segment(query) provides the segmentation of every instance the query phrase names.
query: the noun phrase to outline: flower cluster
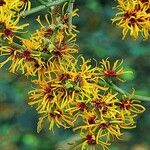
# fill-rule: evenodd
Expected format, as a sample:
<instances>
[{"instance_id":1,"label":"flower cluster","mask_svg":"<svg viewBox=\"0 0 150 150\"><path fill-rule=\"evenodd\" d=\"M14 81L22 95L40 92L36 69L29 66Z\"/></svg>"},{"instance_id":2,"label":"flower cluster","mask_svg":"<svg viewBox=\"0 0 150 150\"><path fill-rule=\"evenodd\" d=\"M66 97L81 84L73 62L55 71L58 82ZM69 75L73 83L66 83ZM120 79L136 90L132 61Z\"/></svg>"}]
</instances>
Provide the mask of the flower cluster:
<instances>
[{"instance_id":1,"label":"flower cluster","mask_svg":"<svg viewBox=\"0 0 150 150\"><path fill-rule=\"evenodd\" d=\"M66 13L65 12L64 13L65 9L63 6L61 17L57 15L56 11L55 13L47 14L45 17L47 25L43 25L40 19L40 16L38 16L37 20L41 26L41 28L36 31L33 35L31 35L30 39L25 39L16 35L15 36L15 32L20 32L17 30L22 29L29 24L26 24L21 26L17 26L18 23L20 18L15 18L16 16L14 17L15 21L11 19L11 15L9 15L9 19L4 17L4 15L8 16L7 15L2 9L1 14L3 14L2 19L7 21L3 24L6 24L7 22L11 22L10 27L7 28L7 35L3 37L6 32L6 27L2 27L2 31L1 36L2 39L6 38L8 39L3 40L2 45L0 48L1 53L1 57L5 57L6 59L2 62L0 63L0 67L4 66L7 62L11 62L9 69L9 71L13 73L17 72L21 72L21 73L26 75L27 76L31 75L32 76L38 76L38 78L42 78L44 72L52 65L57 66L60 62L67 63L67 61L70 61L76 58L71 54L74 54L78 52L78 47L75 43L76 39L75 40L76 34L72 32L69 33L68 26L69 26L67 20L64 23L64 17L66 18L68 17ZM19 39L21 44L21 45L14 44L13 41L15 40L14 37ZM72 16L77 15L76 13L77 9L71 14ZM71 26L72 30L76 31L74 26ZM55 7L54 10L52 11L55 11Z\"/></svg>"},{"instance_id":2,"label":"flower cluster","mask_svg":"<svg viewBox=\"0 0 150 150\"><path fill-rule=\"evenodd\" d=\"M117 0L118 4L116 7L118 11L116 14L116 16L112 21L116 23L116 25L120 28L122 28L122 35L123 35L122 39L124 39L129 31L130 35L130 36L134 38L136 40L139 35L139 34L143 36L144 39L148 39L150 35L150 1L148 0Z\"/></svg>"},{"instance_id":3,"label":"flower cluster","mask_svg":"<svg viewBox=\"0 0 150 150\"><path fill-rule=\"evenodd\" d=\"M7 0L1 0L0 3L0 38L6 38L10 41L12 42L13 38L18 35L15 33L20 33L24 28L24 27L28 26L28 24L20 25L18 25L18 24L20 20L19 12L25 10L26 8L30 9L31 5L30 1L26 0L27 1L23 0L13 0L15 1Z\"/></svg>"},{"instance_id":4,"label":"flower cluster","mask_svg":"<svg viewBox=\"0 0 150 150\"><path fill-rule=\"evenodd\" d=\"M114 139L120 139L122 135L122 129L128 129L136 127L136 117L145 111L145 109L138 100L133 100L125 95L122 96L114 91L104 85L107 78L112 81L112 73L106 75L106 72L111 72L111 68L104 68L105 64L110 62L108 59L102 60L103 64L92 67L89 60L85 60L82 56L80 61L80 58L74 62L66 63L61 62L58 66L58 63L56 66L52 65L50 70L44 73L44 80L34 80L33 82L37 85L36 88L30 91L29 105L36 105L36 109L40 117L38 124L37 131L40 132L43 127L47 119L49 123L49 129L53 131L55 126L59 127L68 128L73 128L73 131L79 131L83 139L82 149L94 148L98 145L104 149L107 149L108 147ZM116 80L120 81L120 75L126 73L122 67L120 74L113 76ZM117 67L118 59L112 66L114 72L118 72L118 68L120 64L119 63ZM100 82L104 82L103 86Z\"/></svg>"},{"instance_id":5,"label":"flower cluster","mask_svg":"<svg viewBox=\"0 0 150 150\"><path fill-rule=\"evenodd\" d=\"M63 5L61 10L56 6L52 7L50 14L45 15L44 22L39 15L36 20L40 24L40 28L33 33L29 39L25 39L15 33L22 31L27 24L22 25L18 25L20 18L17 14L22 10L30 9L30 2L27 0L17 0L13 1L5 0L0 0L0 16L0 36L1 40L0 55L4 60L0 63L0 67L4 66L6 63L10 62L9 71L13 73L19 72L27 76L31 76L34 87L29 93L29 105L35 106L39 117L37 128L37 132L41 131L45 123L48 122L50 130L54 132L55 127L69 128L73 128L73 131L80 131L82 138L82 150L87 149L95 149L96 145L104 149L108 149L108 147L114 139L120 139L122 135L122 129L128 129L136 127L136 122L135 118L140 114L144 112L145 108L141 105L139 101L125 94L121 94L117 93L111 88L110 83L114 81L125 82L122 75L130 72L124 69L122 60L117 60L113 63L108 60L110 59L103 59L98 63L93 64L91 60L87 60L82 56L74 57L78 53L79 47L76 43L76 37L78 32L75 26L71 23L70 19L75 16L78 16L77 9L68 12L69 3ZM139 6L142 11L148 10L147 5L141 2ZM16 37L20 44L15 43ZM122 4L120 0L118 4ZM9 12L12 15L8 15Z\"/></svg>"},{"instance_id":6,"label":"flower cluster","mask_svg":"<svg viewBox=\"0 0 150 150\"><path fill-rule=\"evenodd\" d=\"M21 35L21 33L25 33L24 28L30 24L22 24L21 26L20 22L21 16L20 18L19 14L21 11L25 11L26 9L30 10L31 6L31 5L30 1L26 0L13 0L15 1L9 0L0 0L0 56L4 61L0 63L0 68L8 62L10 61L12 62L9 69L13 73L20 68L24 73L25 68L26 69L31 67L26 65L28 64L23 63L25 64L22 63L23 59L29 59L29 57L25 55L28 55L29 55L29 53L27 54L27 50L25 48L22 52L20 49L20 48L21 47L17 48L12 44L16 39L18 40L22 40Z\"/></svg>"}]
</instances>

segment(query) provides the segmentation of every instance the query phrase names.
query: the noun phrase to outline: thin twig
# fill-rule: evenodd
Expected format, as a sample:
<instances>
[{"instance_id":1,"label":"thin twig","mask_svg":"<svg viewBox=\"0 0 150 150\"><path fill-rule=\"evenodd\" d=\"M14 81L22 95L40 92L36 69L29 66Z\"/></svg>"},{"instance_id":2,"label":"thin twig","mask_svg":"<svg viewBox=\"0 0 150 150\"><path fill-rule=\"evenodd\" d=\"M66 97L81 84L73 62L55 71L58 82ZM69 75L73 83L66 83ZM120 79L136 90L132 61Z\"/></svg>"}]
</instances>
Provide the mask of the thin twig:
<instances>
[{"instance_id":1,"label":"thin twig","mask_svg":"<svg viewBox=\"0 0 150 150\"><path fill-rule=\"evenodd\" d=\"M124 90L120 88L113 83L103 82L104 81L99 81L99 85L109 87L109 88L114 90L120 93L121 94L125 95L130 98L136 100L134 99L138 100L145 101L150 101L150 97L138 95L134 95L132 96L131 94Z\"/></svg>"},{"instance_id":2,"label":"thin twig","mask_svg":"<svg viewBox=\"0 0 150 150\"><path fill-rule=\"evenodd\" d=\"M46 5L41 5L31 9L30 11L22 11L20 14L20 16L24 18L29 15L33 14L40 11L47 9L47 7L51 7L57 5L58 5L66 1L69 1L67 0L57 0L55 1L50 3L44 4Z\"/></svg>"},{"instance_id":3,"label":"thin twig","mask_svg":"<svg viewBox=\"0 0 150 150\"><path fill-rule=\"evenodd\" d=\"M68 23L69 27L69 31L70 33L72 29L71 25L72 27L72 17L73 7L75 0L70 0L68 4L68 10L69 18Z\"/></svg>"},{"instance_id":4,"label":"thin twig","mask_svg":"<svg viewBox=\"0 0 150 150\"><path fill-rule=\"evenodd\" d=\"M83 144L83 139L79 136L81 135L76 135L60 143L56 149L59 150L76 150L80 147L81 147L82 142Z\"/></svg>"}]
</instances>

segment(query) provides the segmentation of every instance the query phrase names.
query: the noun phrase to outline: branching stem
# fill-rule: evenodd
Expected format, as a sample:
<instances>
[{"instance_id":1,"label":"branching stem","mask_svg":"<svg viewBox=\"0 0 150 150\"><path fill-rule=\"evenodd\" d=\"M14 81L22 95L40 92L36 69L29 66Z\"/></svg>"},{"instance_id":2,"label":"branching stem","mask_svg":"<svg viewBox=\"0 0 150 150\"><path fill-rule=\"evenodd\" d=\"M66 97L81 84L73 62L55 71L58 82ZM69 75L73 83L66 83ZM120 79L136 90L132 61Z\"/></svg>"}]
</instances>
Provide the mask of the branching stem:
<instances>
[{"instance_id":1,"label":"branching stem","mask_svg":"<svg viewBox=\"0 0 150 150\"><path fill-rule=\"evenodd\" d=\"M22 11L20 14L21 17L25 18L27 16L35 13L46 9L49 7L50 7L61 4L62 3L67 1L69 0L57 0L52 2L51 2L44 5L41 5L31 9L30 11Z\"/></svg>"},{"instance_id":2,"label":"branching stem","mask_svg":"<svg viewBox=\"0 0 150 150\"><path fill-rule=\"evenodd\" d=\"M134 95L132 96L131 94L115 85L114 83L110 82L99 81L99 85L109 87L109 88L114 90L118 92L123 95L125 95L130 98L133 99L144 101L150 101L150 97L143 96L139 95ZM25 47L21 45L14 42L9 43L7 40L0 39L0 44L7 45L8 45L15 48L23 50L25 49ZM34 50L32 50L32 54L39 56L37 57L42 57L48 59L52 56L51 55L43 52L39 52Z\"/></svg>"},{"instance_id":3,"label":"branching stem","mask_svg":"<svg viewBox=\"0 0 150 150\"><path fill-rule=\"evenodd\" d=\"M139 95L134 95L132 96L131 94L124 90L115 85L115 84L111 82L112 83L107 82L99 81L99 85L109 87L109 88L114 90L123 95L125 95L130 98L136 100L134 99L144 101L150 101L150 97L143 96Z\"/></svg>"},{"instance_id":4,"label":"branching stem","mask_svg":"<svg viewBox=\"0 0 150 150\"><path fill-rule=\"evenodd\" d=\"M69 32L71 32L72 28L71 29L72 23L72 17L73 7L75 0L69 0L68 7L69 21L68 19L69 28Z\"/></svg>"}]
</instances>

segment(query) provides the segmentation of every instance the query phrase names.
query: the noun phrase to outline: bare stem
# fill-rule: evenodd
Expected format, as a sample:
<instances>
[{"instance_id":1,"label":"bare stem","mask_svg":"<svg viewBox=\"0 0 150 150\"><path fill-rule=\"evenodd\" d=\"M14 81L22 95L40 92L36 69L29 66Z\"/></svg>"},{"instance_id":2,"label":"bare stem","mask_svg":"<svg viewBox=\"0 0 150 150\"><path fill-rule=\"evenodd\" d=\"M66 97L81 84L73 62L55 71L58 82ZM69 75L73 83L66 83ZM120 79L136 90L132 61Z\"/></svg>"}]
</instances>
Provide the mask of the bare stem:
<instances>
[{"instance_id":1,"label":"bare stem","mask_svg":"<svg viewBox=\"0 0 150 150\"><path fill-rule=\"evenodd\" d=\"M79 136L81 135L76 135L62 142L58 145L57 150L74 150L81 149L81 144L83 143L83 139Z\"/></svg>"},{"instance_id":2,"label":"bare stem","mask_svg":"<svg viewBox=\"0 0 150 150\"><path fill-rule=\"evenodd\" d=\"M61 4L62 3L66 1L69 1L67 0L56 0L56 1L48 3L44 5L41 5L31 9L30 11L23 11L20 13L20 17L21 16L24 18L27 16L35 13L46 9L49 7L50 7Z\"/></svg>"},{"instance_id":3,"label":"bare stem","mask_svg":"<svg viewBox=\"0 0 150 150\"><path fill-rule=\"evenodd\" d=\"M132 96L131 94L124 90L120 88L113 83L112 82L110 83L106 82L106 83L102 81L101 82L100 80L99 85L104 86L110 87L109 88L114 90L120 93L121 94L125 95L129 97L131 97L129 98L136 100L134 99L138 100L145 101L150 101L150 97L143 96L139 95L134 95Z\"/></svg>"},{"instance_id":4,"label":"bare stem","mask_svg":"<svg viewBox=\"0 0 150 150\"><path fill-rule=\"evenodd\" d=\"M68 10L69 18L68 22L69 26L69 32L71 32L72 28L71 29L72 23L72 17L73 7L75 0L70 0L68 4Z\"/></svg>"}]
</instances>

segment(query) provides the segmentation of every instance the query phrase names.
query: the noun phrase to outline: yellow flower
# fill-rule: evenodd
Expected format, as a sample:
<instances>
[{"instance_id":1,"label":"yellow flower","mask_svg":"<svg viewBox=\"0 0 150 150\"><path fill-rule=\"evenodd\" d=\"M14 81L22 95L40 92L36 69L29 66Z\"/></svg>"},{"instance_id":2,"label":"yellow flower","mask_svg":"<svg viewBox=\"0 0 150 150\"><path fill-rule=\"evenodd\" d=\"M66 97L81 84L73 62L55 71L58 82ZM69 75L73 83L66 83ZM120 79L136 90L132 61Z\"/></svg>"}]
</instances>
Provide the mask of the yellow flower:
<instances>
[{"instance_id":1,"label":"yellow flower","mask_svg":"<svg viewBox=\"0 0 150 150\"><path fill-rule=\"evenodd\" d=\"M78 47L75 44L75 39L71 37L70 38L63 33L62 31L58 31L57 33L56 31L56 36L54 42L54 47L52 51L52 59L55 59L57 61L62 58L67 61L69 60L70 61L72 59L74 59L73 54L77 53L78 51L76 47Z\"/></svg>"},{"instance_id":2,"label":"yellow flower","mask_svg":"<svg viewBox=\"0 0 150 150\"><path fill-rule=\"evenodd\" d=\"M21 49L17 49L12 47L6 46L1 47L0 49L1 55L0 55L1 57L6 56L7 58L3 61L0 63L0 67L4 67L2 66L6 64L6 63L10 61L11 63L9 69L10 72L15 73L17 71L21 71L21 73L26 75L27 76L31 75L32 76L38 75L41 76L39 71L41 67L45 65L45 62L43 62L42 58L39 57L40 53L39 54L37 53L36 55L35 51L33 54L33 50L37 50L35 49L38 48L38 44L37 46L36 43L32 43L32 41L28 40L23 40L22 38L23 45Z\"/></svg>"},{"instance_id":3,"label":"yellow flower","mask_svg":"<svg viewBox=\"0 0 150 150\"><path fill-rule=\"evenodd\" d=\"M19 9L25 11L23 10L28 10L28 12L31 8L31 4L30 0L18 0L18 3L17 1Z\"/></svg>"},{"instance_id":4,"label":"yellow flower","mask_svg":"<svg viewBox=\"0 0 150 150\"><path fill-rule=\"evenodd\" d=\"M94 90L96 91L92 94L95 96L91 97L92 100L88 99L82 99L81 102L77 101L76 105L71 107L69 110L71 111L73 116L74 116L75 120L79 118L82 120L81 123L74 128L73 131L79 130L81 134L81 135L86 133L90 131L95 135L94 142L92 139L94 138L90 138L90 140L94 143L102 146L104 144L110 144L113 139L115 138L120 139L122 135L121 131L122 127L124 129L129 129L134 128L136 127L135 122L135 116L136 118L138 114L145 112L145 108L141 105L140 106L139 101L135 100L129 100L125 99L120 101L117 97L117 93L113 94L112 91L105 91L103 95L100 95L100 91L97 89L98 91ZM84 144L86 145L88 141L87 140Z\"/></svg>"},{"instance_id":5,"label":"yellow flower","mask_svg":"<svg viewBox=\"0 0 150 150\"><path fill-rule=\"evenodd\" d=\"M39 119L38 127L38 132L42 129L42 125L46 118L50 122L49 129L52 130L53 130L54 125L56 124L57 128L61 126L65 128L70 128L68 127L73 126L73 122L74 122L73 118L66 110L66 106L67 108L66 102L69 102L69 98L63 86L60 81L56 78L57 79L52 79L51 76L47 77L49 80L50 81L45 81L35 80L34 83L39 85L37 86L40 86L34 89L29 92L30 95L29 100L30 98L29 105L37 105L37 111L41 116Z\"/></svg>"},{"instance_id":6,"label":"yellow flower","mask_svg":"<svg viewBox=\"0 0 150 150\"><path fill-rule=\"evenodd\" d=\"M60 61L60 65L57 65L56 68L57 68L56 72L59 77L60 75L60 78L65 87L71 90L72 90L74 96L73 97L76 95L82 95L82 97L91 98L91 95L97 88L102 90L106 90L106 88L98 85L98 79L100 78L98 75L98 67L95 66L93 69L89 63L91 62L88 60L86 61L82 56L82 61L80 66L79 68L78 64L80 60L80 58L78 61L78 58L75 62L61 63Z\"/></svg>"},{"instance_id":7,"label":"yellow flower","mask_svg":"<svg viewBox=\"0 0 150 150\"><path fill-rule=\"evenodd\" d=\"M85 123L90 124L94 124L97 119L104 119L115 118L116 115L120 113L117 109L118 107L118 106L114 104L119 101L118 100L116 97L117 94L107 93L109 94L103 95L103 96L99 94L100 90L100 89L97 88L96 90L91 93L89 98L84 97L83 96L81 100L80 96L74 103L71 103L70 107L67 111L71 112L73 115L75 119L75 120L79 118L77 117L81 117L84 121L85 119Z\"/></svg>"},{"instance_id":8,"label":"yellow flower","mask_svg":"<svg viewBox=\"0 0 150 150\"><path fill-rule=\"evenodd\" d=\"M126 36L129 31L131 36L135 39L139 36L139 32L146 40L149 36L149 32L150 22L149 23L150 14L148 12L149 7L142 7L146 4L144 2L140 1L126 1L118 0L118 6L116 7L119 11L114 19L111 20L114 22L116 22L116 25L123 29L122 32L123 36L122 38L123 40Z\"/></svg>"},{"instance_id":9,"label":"yellow flower","mask_svg":"<svg viewBox=\"0 0 150 150\"><path fill-rule=\"evenodd\" d=\"M35 109L39 112L47 111L52 109L53 105L55 105L57 103L58 105L62 105L61 104L63 100L60 101L59 99L61 99L63 94L63 91L59 91L59 89L62 90L59 88L62 88L61 83L60 85L59 81L53 79L53 81L49 76L49 80L48 82L44 81L34 81L39 87L34 89L29 92L30 95L29 100L30 100L29 105L33 105L37 104L37 109Z\"/></svg>"},{"instance_id":10,"label":"yellow flower","mask_svg":"<svg viewBox=\"0 0 150 150\"><path fill-rule=\"evenodd\" d=\"M120 113L117 109L118 109L118 106L116 104L119 100L116 98L117 94L112 94L111 92L107 94L100 97L100 94L99 97L95 96L91 102L86 104L88 109L86 109L84 108L86 107L81 107L85 109L83 112L80 116L81 117L83 121L83 125L79 125L79 126L73 129L75 131L80 129L81 130L81 134L89 130L91 130L96 136L96 143L102 142L106 143L110 143L111 142L111 138L117 137L118 139L122 135L120 131L120 123L123 123L122 119L121 122L117 117L116 119L116 115ZM97 94L93 93L93 95L99 95ZM105 142L103 139L104 137L106 140ZM79 105L82 106L86 106L84 105Z\"/></svg>"},{"instance_id":11,"label":"yellow flower","mask_svg":"<svg viewBox=\"0 0 150 150\"><path fill-rule=\"evenodd\" d=\"M145 109L140 103L142 102L138 100L131 100L127 98L128 99L121 100L118 104L118 105L120 108L120 109L128 112L129 110L129 112L137 114L142 113L146 110Z\"/></svg>"},{"instance_id":12,"label":"yellow flower","mask_svg":"<svg viewBox=\"0 0 150 150\"><path fill-rule=\"evenodd\" d=\"M19 36L15 35L15 33L21 33L21 30L25 29L23 28L25 27L29 25L29 24L18 25L19 21L20 21L20 17L18 17L14 18L13 14L9 13L11 14L6 14L5 12L1 11L0 12L0 37L4 36L5 37L12 42L14 36L17 37Z\"/></svg>"},{"instance_id":13,"label":"yellow flower","mask_svg":"<svg viewBox=\"0 0 150 150\"><path fill-rule=\"evenodd\" d=\"M106 143L107 143L111 142L114 138L121 139L119 138L123 135L122 134L120 130L120 126L118 125L122 122L115 120L110 121L106 122L108 121L102 121L96 125L95 123L95 129L93 130L97 130L98 127L99 130L97 134L96 138L97 142L99 140L103 140L103 138L106 138ZM93 127L94 129L94 126Z\"/></svg>"},{"instance_id":14,"label":"yellow flower","mask_svg":"<svg viewBox=\"0 0 150 150\"><path fill-rule=\"evenodd\" d=\"M65 33L68 35L73 34L71 35L76 36L76 33L79 31L76 30L76 26L72 24L72 21L70 25L69 21L69 17L73 17L72 18L75 16L79 16L77 12L78 12L78 9L73 10L71 13L66 12L68 11L65 12L66 9L67 11L66 7L68 3L65 3L63 6L61 16L61 20L64 25L65 29Z\"/></svg>"},{"instance_id":15,"label":"yellow flower","mask_svg":"<svg viewBox=\"0 0 150 150\"><path fill-rule=\"evenodd\" d=\"M120 113L119 112L117 109L118 105L117 107L116 104L119 100L118 101L117 95L118 93L113 94L111 91L107 93L105 93L102 95L99 94L99 92L100 91L97 91L93 93L94 97L93 96L92 103L93 109L96 113L99 118L100 119L105 120L107 117L107 119L111 118L115 118L116 115ZM97 92L98 94L96 94Z\"/></svg>"},{"instance_id":16,"label":"yellow flower","mask_svg":"<svg viewBox=\"0 0 150 150\"><path fill-rule=\"evenodd\" d=\"M83 57L82 59L82 63L80 67L78 67L78 60L75 62L65 63L61 63L57 66L53 65L45 72L45 76L44 80L33 80L34 84L38 85L37 86L37 87L29 92L30 96L30 100L29 105L36 105L38 113L43 113L48 111L52 112L55 106L60 107L68 114L70 115L72 119L72 123L76 122L80 114L77 112L84 109L83 102L85 100L88 102L89 97L91 101L91 96L96 89L101 89L105 90L105 87L100 87L97 83L99 77L98 74L98 69L97 67L93 68L88 63L91 61L85 61Z\"/></svg>"},{"instance_id":17,"label":"yellow flower","mask_svg":"<svg viewBox=\"0 0 150 150\"><path fill-rule=\"evenodd\" d=\"M109 120L107 119L109 121L102 120L98 120L94 119L96 120L91 124L84 125L76 128L75 127L74 131L80 129L81 127L82 131L81 134L82 134L90 130L91 131L94 133L95 133L96 137L96 143L99 144L100 142L109 143L115 138L120 139L121 135L122 136L120 125L122 122L123 121L119 121L112 118L112 121L110 118Z\"/></svg>"},{"instance_id":18,"label":"yellow flower","mask_svg":"<svg viewBox=\"0 0 150 150\"><path fill-rule=\"evenodd\" d=\"M0 48L1 54L1 56L8 56L8 58L2 62L0 64L0 68L4 66L2 65L5 65L7 62L12 61L12 62L9 69L12 70L13 69L14 71L14 67L15 68L19 65L16 63L20 60L18 58L20 54L20 51L17 50L11 47L5 46L4 46Z\"/></svg>"},{"instance_id":19,"label":"yellow flower","mask_svg":"<svg viewBox=\"0 0 150 150\"><path fill-rule=\"evenodd\" d=\"M12 0L14 1L10 0L0 0L0 11L2 11L9 14L10 12L14 13L13 10L14 9L16 8L18 4L18 0Z\"/></svg>"},{"instance_id":20,"label":"yellow flower","mask_svg":"<svg viewBox=\"0 0 150 150\"><path fill-rule=\"evenodd\" d=\"M49 123L49 130L53 131L54 133L54 127L57 126L58 128L62 127L66 129L67 128L71 128L69 127L73 126L73 122L71 116L70 118L69 114L65 113L65 109L57 106L56 105L53 109L53 110L50 111L50 110L45 111L40 114L41 118L40 116L37 128L37 132L40 132L42 130L44 122L46 122L47 119Z\"/></svg>"},{"instance_id":21,"label":"yellow flower","mask_svg":"<svg viewBox=\"0 0 150 150\"><path fill-rule=\"evenodd\" d=\"M105 61L103 58L101 62L100 60L101 67L100 65L101 72L100 70L100 75L104 77L107 77L112 80L112 79L116 79L122 82L125 82L125 80L121 79L121 75L128 73L133 73L130 71L125 71L125 69L123 67L123 60L119 61L121 60L117 60L113 63L111 63L108 59L108 57Z\"/></svg>"},{"instance_id":22,"label":"yellow flower","mask_svg":"<svg viewBox=\"0 0 150 150\"><path fill-rule=\"evenodd\" d=\"M33 35L33 39L37 40L35 41L40 41L41 45L40 51L41 50L42 52L44 48L44 52L52 54L51 55L50 61L57 64L57 63L59 60L64 61L64 60L67 62L71 60L69 59L75 59L72 55L78 52L78 47L75 43L76 39L75 40L75 36L70 35L66 35L66 34L64 31L64 27L59 26L59 24L54 24L52 20L51 22L50 19L49 20L48 15L45 16L46 22L46 24L42 23L40 19L40 15L37 19L41 26L40 30L36 30L38 31Z\"/></svg>"},{"instance_id":23,"label":"yellow flower","mask_svg":"<svg viewBox=\"0 0 150 150\"><path fill-rule=\"evenodd\" d=\"M51 83L55 85L56 91L56 95L57 99L61 99L61 102L58 103L64 106L72 104L70 103L77 101L74 99L81 99L80 97L90 98L92 97L90 97L92 93L97 88L99 88L105 90L105 86L104 88L99 86L97 83L99 77L98 77L97 73L98 73L96 68L94 69L87 65L87 63L90 61L85 61L83 58L83 64L81 65L81 69L79 69L77 68L77 64L72 62L68 63L63 63L63 65L60 61L60 64L55 66L53 63L50 63L50 65L44 75L45 75L45 79L40 81L41 80L37 80L36 83L40 85L42 85L42 89L39 92L44 89L45 89L46 83ZM38 98L40 98L40 95L33 92L33 97L37 95L38 95ZM53 74L54 76L53 78L49 77L49 74ZM42 100L43 98L41 100L41 102L46 100ZM94 79L91 80L91 77L92 78ZM42 84L45 83L44 85Z\"/></svg>"},{"instance_id":24,"label":"yellow flower","mask_svg":"<svg viewBox=\"0 0 150 150\"><path fill-rule=\"evenodd\" d=\"M39 15L38 18L36 20L40 25L41 26L40 30L37 30L37 34L39 37L43 37L47 38L51 37L54 32L55 28L56 30L56 25L52 23L54 22L50 21L51 18L47 18L49 17L48 14L46 15L45 16L46 23L42 23Z\"/></svg>"},{"instance_id":25,"label":"yellow flower","mask_svg":"<svg viewBox=\"0 0 150 150\"><path fill-rule=\"evenodd\" d=\"M21 12L19 11L25 11L27 8L28 12L31 8L31 2L28 0L0 0L0 12L4 12L8 15L10 15L10 14L14 16L15 17L19 15L17 14Z\"/></svg>"},{"instance_id":26,"label":"yellow flower","mask_svg":"<svg viewBox=\"0 0 150 150\"><path fill-rule=\"evenodd\" d=\"M85 97L80 97L76 98L76 101L71 102L71 104L69 106L69 108L66 108L66 112L70 113L73 117L74 118L74 122L76 122L79 117L82 117L85 112L87 112L87 111L89 108L89 103Z\"/></svg>"},{"instance_id":27,"label":"yellow flower","mask_svg":"<svg viewBox=\"0 0 150 150\"><path fill-rule=\"evenodd\" d=\"M100 148L100 149L105 150L109 150L108 146L111 144L100 141L97 143L96 141L96 137L92 131L90 131L87 133L88 134L84 136L82 145L81 150L96 150Z\"/></svg>"},{"instance_id":28,"label":"yellow flower","mask_svg":"<svg viewBox=\"0 0 150 150\"><path fill-rule=\"evenodd\" d=\"M71 17L71 18L75 16L79 16L78 15L77 13L78 9L75 9L73 12L69 13L67 11L66 7L68 3L65 3L62 8L62 10L60 16L56 15L55 12L55 10L57 14L57 7L53 7L55 8L53 9L51 15L50 13L50 18L49 15L45 15L45 17L46 23L42 23L39 15L37 19L37 20L41 26L41 29L36 31L39 36L45 36L43 37L48 38L52 37L52 36L55 32L59 30L59 31L63 32L65 36L70 36L68 37L75 38L76 36L76 32L79 32L76 30L76 26L72 25L72 22L69 22L69 18Z\"/></svg>"},{"instance_id":29,"label":"yellow flower","mask_svg":"<svg viewBox=\"0 0 150 150\"><path fill-rule=\"evenodd\" d=\"M120 110L120 114L117 116L116 117L121 120L123 120L123 123L119 125L123 128L133 128L137 127L135 125L135 117L138 117L136 116L144 112L145 110L144 106L143 106L139 103L141 103L141 101L135 100L131 100L128 98L126 98L122 100L117 103L118 106Z\"/></svg>"}]
</instances>

